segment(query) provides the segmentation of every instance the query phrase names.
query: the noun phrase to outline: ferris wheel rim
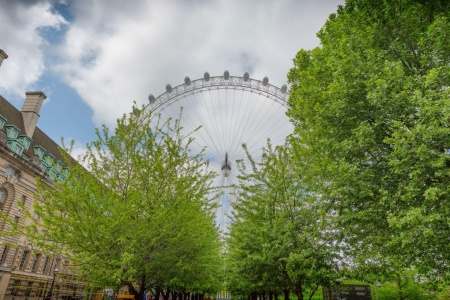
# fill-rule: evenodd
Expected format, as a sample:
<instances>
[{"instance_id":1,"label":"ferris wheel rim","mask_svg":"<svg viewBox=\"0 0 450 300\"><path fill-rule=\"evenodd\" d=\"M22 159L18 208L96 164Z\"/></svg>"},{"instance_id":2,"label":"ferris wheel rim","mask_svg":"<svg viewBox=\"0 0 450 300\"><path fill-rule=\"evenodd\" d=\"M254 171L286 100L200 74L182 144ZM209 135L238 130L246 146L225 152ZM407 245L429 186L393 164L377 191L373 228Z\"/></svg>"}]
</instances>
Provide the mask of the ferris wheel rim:
<instances>
[{"instance_id":1,"label":"ferris wheel rim","mask_svg":"<svg viewBox=\"0 0 450 300\"><path fill-rule=\"evenodd\" d=\"M226 70L223 76L211 76L206 72L204 77L191 81L189 77L185 76L185 82L172 88L170 84L166 84L166 91L155 98L151 93L149 96L149 103L145 105L144 110L149 111L155 111L161 109L170 104L179 100L187 95L195 94L210 90L222 90L231 89L257 93L273 100L286 108L289 95L286 84L281 88L268 83L268 78L266 77L262 80L253 79L249 77L248 73L245 73L243 77L239 76L230 76Z\"/></svg>"}]
</instances>

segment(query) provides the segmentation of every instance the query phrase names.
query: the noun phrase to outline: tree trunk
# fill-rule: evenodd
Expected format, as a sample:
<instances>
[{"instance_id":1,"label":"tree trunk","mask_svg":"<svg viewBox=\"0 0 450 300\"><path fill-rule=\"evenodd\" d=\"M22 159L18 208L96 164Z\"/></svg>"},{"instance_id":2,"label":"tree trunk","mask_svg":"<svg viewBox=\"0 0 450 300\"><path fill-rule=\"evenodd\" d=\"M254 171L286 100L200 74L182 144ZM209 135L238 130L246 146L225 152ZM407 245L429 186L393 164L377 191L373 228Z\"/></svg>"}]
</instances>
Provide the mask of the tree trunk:
<instances>
[{"instance_id":1,"label":"tree trunk","mask_svg":"<svg viewBox=\"0 0 450 300\"><path fill-rule=\"evenodd\" d=\"M297 296L298 300L304 300L303 294L302 285L300 281L298 281L298 282L295 289Z\"/></svg>"},{"instance_id":2,"label":"tree trunk","mask_svg":"<svg viewBox=\"0 0 450 300\"><path fill-rule=\"evenodd\" d=\"M132 283L128 283L127 285L129 293L133 295L135 300L143 300L144 298L145 282L146 284L145 277L144 275L141 279L141 284L140 282L139 290L136 290L136 289Z\"/></svg>"},{"instance_id":3,"label":"tree trunk","mask_svg":"<svg viewBox=\"0 0 450 300\"><path fill-rule=\"evenodd\" d=\"M164 289L162 289L162 295L164 300L168 300L170 295L170 290L168 287L164 292Z\"/></svg>"},{"instance_id":4,"label":"tree trunk","mask_svg":"<svg viewBox=\"0 0 450 300\"><path fill-rule=\"evenodd\" d=\"M401 280L402 280L400 275L398 273L397 276L397 284L399 292L398 297L399 300L403 300L403 292L402 288L403 288Z\"/></svg>"},{"instance_id":5,"label":"tree trunk","mask_svg":"<svg viewBox=\"0 0 450 300\"><path fill-rule=\"evenodd\" d=\"M269 291L269 297L268 295L269 299L269 300L273 300L273 295L272 291Z\"/></svg>"},{"instance_id":6,"label":"tree trunk","mask_svg":"<svg viewBox=\"0 0 450 300\"><path fill-rule=\"evenodd\" d=\"M317 285L313 290L312 288L309 298L309 300L313 300L312 299L315 293L318 289L319 285Z\"/></svg>"},{"instance_id":7,"label":"tree trunk","mask_svg":"<svg viewBox=\"0 0 450 300\"><path fill-rule=\"evenodd\" d=\"M157 286L155 289L155 294L154 292L155 300L159 300L160 299L161 291L161 287Z\"/></svg>"},{"instance_id":8,"label":"tree trunk","mask_svg":"<svg viewBox=\"0 0 450 300\"><path fill-rule=\"evenodd\" d=\"M129 293L133 295L135 300L143 300L144 298L144 289L136 290L132 284L130 284L129 283L128 288Z\"/></svg>"},{"instance_id":9,"label":"tree trunk","mask_svg":"<svg viewBox=\"0 0 450 300\"><path fill-rule=\"evenodd\" d=\"M273 300L278 300L279 295L277 290L276 292L275 290L274 294L274 298L276 298Z\"/></svg>"},{"instance_id":10,"label":"tree trunk","mask_svg":"<svg viewBox=\"0 0 450 300\"><path fill-rule=\"evenodd\" d=\"M287 290L283 290L284 296L284 300L289 300L290 292L290 291L286 289Z\"/></svg>"}]
</instances>

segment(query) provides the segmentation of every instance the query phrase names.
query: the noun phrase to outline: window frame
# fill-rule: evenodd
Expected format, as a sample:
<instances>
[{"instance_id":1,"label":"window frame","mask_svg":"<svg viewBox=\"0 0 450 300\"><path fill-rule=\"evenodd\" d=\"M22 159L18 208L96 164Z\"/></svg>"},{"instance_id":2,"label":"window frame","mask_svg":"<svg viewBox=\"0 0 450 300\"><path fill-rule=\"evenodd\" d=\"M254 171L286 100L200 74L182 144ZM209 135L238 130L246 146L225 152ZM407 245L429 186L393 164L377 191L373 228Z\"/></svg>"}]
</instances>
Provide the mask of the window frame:
<instances>
[{"instance_id":1,"label":"window frame","mask_svg":"<svg viewBox=\"0 0 450 300\"><path fill-rule=\"evenodd\" d=\"M9 124L7 126L6 124L7 138L10 139L17 139L19 135L20 131L15 125Z\"/></svg>"},{"instance_id":2,"label":"window frame","mask_svg":"<svg viewBox=\"0 0 450 300\"><path fill-rule=\"evenodd\" d=\"M0 130L3 129L4 125L5 126L7 119L0 114Z\"/></svg>"}]
</instances>

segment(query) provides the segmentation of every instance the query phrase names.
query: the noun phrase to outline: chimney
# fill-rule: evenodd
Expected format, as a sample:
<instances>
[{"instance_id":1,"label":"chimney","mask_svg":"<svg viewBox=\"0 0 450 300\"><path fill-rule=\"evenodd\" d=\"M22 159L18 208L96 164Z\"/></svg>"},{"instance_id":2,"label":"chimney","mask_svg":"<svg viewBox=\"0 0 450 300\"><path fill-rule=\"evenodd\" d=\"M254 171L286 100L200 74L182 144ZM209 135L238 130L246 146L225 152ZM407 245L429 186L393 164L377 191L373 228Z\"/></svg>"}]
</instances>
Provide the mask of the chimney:
<instances>
[{"instance_id":1,"label":"chimney","mask_svg":"<svg viewBox=\"0 0 450 300\"><path fill-rule=\"evenodd\" d=\"M39 91L32 91L30 92L26 92L26 98L23 106L21 110L24 124L25 132L30 138L32 138L37 122L39 118L39 112L43 102L47 97L43 92Z\"/></svg>"},{"instance_id":2,"label":"chimney","mask_svg":"<svg viewBox=\"0 0 450 300\"><path fill-rule=\"evenodd\" d=\"M0 67L1 65L3 61L3 60L8 58L8 56L1 48L0 51Z\"/></svg>"}]
</instances>

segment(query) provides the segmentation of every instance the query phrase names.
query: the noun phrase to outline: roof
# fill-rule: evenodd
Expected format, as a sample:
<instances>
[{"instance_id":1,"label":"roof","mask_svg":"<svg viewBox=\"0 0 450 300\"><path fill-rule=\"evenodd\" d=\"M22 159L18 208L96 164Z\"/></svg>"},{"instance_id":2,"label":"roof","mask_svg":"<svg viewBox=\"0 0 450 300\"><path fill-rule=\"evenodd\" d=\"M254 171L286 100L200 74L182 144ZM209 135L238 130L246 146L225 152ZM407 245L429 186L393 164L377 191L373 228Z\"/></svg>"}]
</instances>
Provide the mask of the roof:
<instances>
[{"instance_id":1,"label":"roof","mask_svg":"<svg viewBox=\"0 0 450 300\"><path fill-rule=\"evenodd\" d=\"M34 147L39 146L43 147L46 151L46 153L52 154L55 158L55 160L58 160L64 163L64 159L59 150L60 146L55 142L48 136L37 126L33 134L31 143L28 150L24 150L24 154L31 158L35 155L34 152ZM3 117L7 119L6 126L10 124L16 126L20 130L20 134L25 134L24 122L23 121L22 113L4 98L4 97L0 95L0 113ZM75 162L75 160L71 159Z\"/></svg>"}]
</instances>

